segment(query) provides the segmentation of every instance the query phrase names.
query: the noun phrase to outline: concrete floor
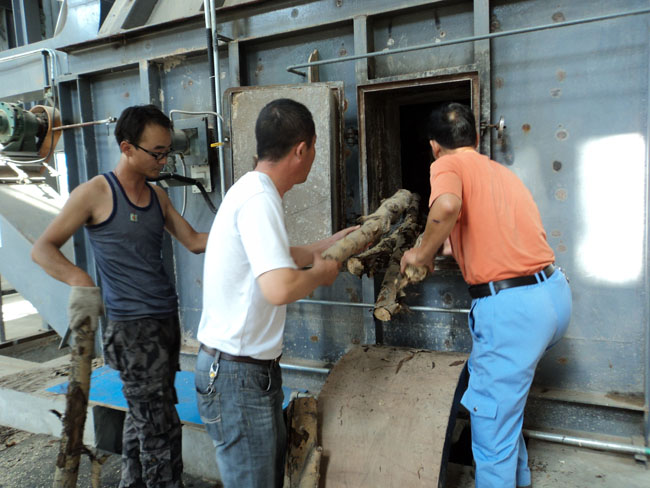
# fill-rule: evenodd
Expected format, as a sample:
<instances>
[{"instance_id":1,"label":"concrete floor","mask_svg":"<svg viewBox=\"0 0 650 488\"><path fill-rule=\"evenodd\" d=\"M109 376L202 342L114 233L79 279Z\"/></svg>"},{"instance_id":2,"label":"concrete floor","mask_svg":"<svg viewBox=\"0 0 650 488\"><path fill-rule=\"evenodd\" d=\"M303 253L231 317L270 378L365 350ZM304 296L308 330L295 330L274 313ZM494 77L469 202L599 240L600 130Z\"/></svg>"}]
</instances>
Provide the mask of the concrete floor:
<instances>
[{"instance_id":1,"label":"concrete floor","mask_svg":"<svg viewBox=\"0 0 650 488\"><path fill-rule=\"evenodd\" d=\"M576 488L599 487L622 488L650 488L650 471L645 464L635 461L631 455L621 455L534 440L529 441L529 455L534 487L539 488L571 487ZM0 488L37 488L51 486L58 443L54 437L41 434L32 434L0 426ZM3 296L3 312L7 340L14 340L45 331L42 320L29 303L18 294ZM472 467L449 463L447 488L469 488L474 486ZM119 479L119 456L112 456L102 470L102 487L116 487ZM211 488L219 485L211 481L188 477L184 478L187 487ZM87 459L81 466L79 486L88 486L87 463Z\"/></svg>"},{"instance_id":2,"label":"concrete floor","mask_svg":"<svg viewBox=\"0 0 650 488\"><path fill-rule=\"evenodd\" d=\"M536 440L530 440L528 446L530 464L533 484L534 488L557 488L561 487L582 488L602 487L607 488L650 488L650 471L647 465L636 461L632 455L622 455L568 446ZM448 471L447 488L470 488L474 486L471 467L450 464Z\"/></svg>"}]
</instances>

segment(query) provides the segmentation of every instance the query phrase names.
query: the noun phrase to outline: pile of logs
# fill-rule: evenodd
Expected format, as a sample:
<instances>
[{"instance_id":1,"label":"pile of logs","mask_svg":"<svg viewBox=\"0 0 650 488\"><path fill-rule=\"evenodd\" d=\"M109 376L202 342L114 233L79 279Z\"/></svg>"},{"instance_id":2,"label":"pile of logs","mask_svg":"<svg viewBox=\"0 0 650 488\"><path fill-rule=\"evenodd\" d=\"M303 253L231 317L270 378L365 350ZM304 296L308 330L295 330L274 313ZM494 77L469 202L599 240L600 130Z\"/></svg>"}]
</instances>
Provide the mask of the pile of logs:
<instances>
[{"instance_id":1,"label":"pile of logs","mask_svg":"<svg viewBox=\"0 0 650 488\"><path fill-rule=\"evenodd\" d=\"M403 276L400 272L400 261L404 252L417 244L417 239L422 229L418 216L420 197L402 188L391 197L385 200L375 212L362 218L360 228L350 233L323 253L324 258L337 260L341 262L347 261L348 272L360 277L364 274L371 276L378 270L382 269L386 270L374 309L374 316L381 321L388 321L403 309L404 290L406 286L423 280L427 274L427 268L409 266ZM401 217L401 221L391 233L391 228Z\"/></svg>"}]
</instances>

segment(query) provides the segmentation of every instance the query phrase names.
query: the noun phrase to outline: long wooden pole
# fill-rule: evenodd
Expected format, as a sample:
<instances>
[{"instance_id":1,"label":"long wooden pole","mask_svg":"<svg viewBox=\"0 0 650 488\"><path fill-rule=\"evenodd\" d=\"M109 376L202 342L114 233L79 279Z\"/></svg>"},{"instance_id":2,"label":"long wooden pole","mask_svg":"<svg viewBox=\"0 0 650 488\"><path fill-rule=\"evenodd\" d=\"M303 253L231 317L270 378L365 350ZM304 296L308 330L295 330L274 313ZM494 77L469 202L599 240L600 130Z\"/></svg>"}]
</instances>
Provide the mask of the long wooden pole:
<instances>
[{"instance_id":1,"label":"long wooden pole","mask_svg":"<svg viewBox=\"0 0 650 488\"><path fill-rule=\"evenodd\" d=\"M92 357L94 348L95 330L91 325L91 320L88 318L72 330L74 339L74 343L71 354L71 365L68 389L66 397L66 406L59 452L56 462L56 468L53 488L75 488L77 484L80 458L84 449L83 436L89 395Z\"/></svg>"}]
</instances>

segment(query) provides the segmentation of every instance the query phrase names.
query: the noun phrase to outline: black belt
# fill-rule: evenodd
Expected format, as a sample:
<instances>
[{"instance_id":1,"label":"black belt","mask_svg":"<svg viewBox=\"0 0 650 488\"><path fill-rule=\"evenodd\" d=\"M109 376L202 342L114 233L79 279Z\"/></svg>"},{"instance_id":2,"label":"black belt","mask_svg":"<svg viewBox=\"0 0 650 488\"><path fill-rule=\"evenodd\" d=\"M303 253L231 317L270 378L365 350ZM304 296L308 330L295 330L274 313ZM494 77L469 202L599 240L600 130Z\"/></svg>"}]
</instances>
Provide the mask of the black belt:
<instances>
[{"instance_id":1,"label":"black belt","mask_svg":"<svg viewBox=\"0 0 650 488\"><path fill-rule=\"evenodd\" d=\"M261 365L269 367L280 362L280 357L275 359L267 360L262 360L247 356L239 356L231 355L220 350L220 359L231 361L248 363L252 364ZM201 344L199 349L214 357L218 350L214 348L209 347L203 344Z\"/></svg>"},{"instance_id":2,"label":"black belt","mask_svg":"<svg viewBox=\"0 0 650 488\"><path fill-rule=\"evenodd\" d=\"M537 276L539 274L544 274L547 279L551 277L555 270L554 264L550 264L538 273L531 275L501 280L492 282L495 294L504 289L535 284L539 282ZM473 285L468 288L470 296L473 298L480 298L492 295L490 283L484 283L486 284Z\"/></svg>"}]
</instances>

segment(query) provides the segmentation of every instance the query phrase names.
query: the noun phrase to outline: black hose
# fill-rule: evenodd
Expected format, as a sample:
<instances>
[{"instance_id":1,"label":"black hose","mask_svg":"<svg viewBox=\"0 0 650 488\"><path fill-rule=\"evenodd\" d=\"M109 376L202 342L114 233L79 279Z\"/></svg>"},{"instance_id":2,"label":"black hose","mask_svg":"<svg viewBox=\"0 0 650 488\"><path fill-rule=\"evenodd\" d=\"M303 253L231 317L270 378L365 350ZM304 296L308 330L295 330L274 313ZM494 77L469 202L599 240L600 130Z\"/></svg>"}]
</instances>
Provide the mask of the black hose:
<instances>
[{"instance_id":1,"label":"black hose","mask_svg":"<svg viewBox=\"0 0 650 488\"><path fill-rule=\"evenodd\" d=\"M193 185L197 187L201 193L205 201L211 212L215 214L217 213L217 209L212 202L209 197L209 196L202 183L196 179L184 176L174 173L165 173L156 178L149 178L148 181L152 181L154 182L172 179L185 183Z\"/></svg>"}]
</instances>

